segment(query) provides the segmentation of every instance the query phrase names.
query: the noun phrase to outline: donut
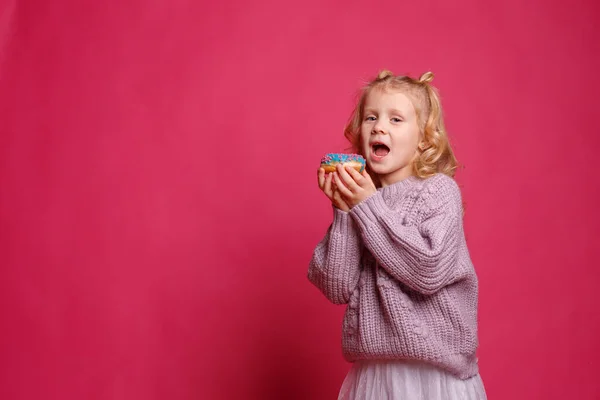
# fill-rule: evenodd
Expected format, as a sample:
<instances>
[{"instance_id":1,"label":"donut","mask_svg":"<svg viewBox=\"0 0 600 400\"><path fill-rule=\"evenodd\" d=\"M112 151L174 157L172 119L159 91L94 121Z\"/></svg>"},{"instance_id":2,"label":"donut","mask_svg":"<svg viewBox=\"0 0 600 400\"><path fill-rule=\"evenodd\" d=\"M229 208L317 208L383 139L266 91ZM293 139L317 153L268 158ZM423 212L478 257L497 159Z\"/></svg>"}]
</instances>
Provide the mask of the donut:
<instances>
[{"instance_id":1,"label":"donut","mask_svg":"<svg viewBox=\"0 0 600 400\"><path fill-rule=\"evenodd\" d=\"M337 164L349 165L359 172L363 171L365 167L365 159L361 155L355 154L331 153L327 153L321 160L321 165L320 167L324 169L326 173L335 172Z\"/></svg>"}]
</instances>

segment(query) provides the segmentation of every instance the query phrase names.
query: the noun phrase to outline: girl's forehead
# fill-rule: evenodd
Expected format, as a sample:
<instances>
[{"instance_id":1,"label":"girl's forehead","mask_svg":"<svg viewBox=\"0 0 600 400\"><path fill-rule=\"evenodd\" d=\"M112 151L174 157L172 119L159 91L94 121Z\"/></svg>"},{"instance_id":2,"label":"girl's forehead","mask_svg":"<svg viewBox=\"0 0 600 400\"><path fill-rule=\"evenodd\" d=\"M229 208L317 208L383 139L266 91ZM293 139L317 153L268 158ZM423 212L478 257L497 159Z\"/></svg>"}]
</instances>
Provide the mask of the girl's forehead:
<instances>
[{"instance_id":1,"label":"girl's forehead","mask_svg":"<svg viewBox=\"0 0 600 400\"><path fill-rule=\"evenodd\" d=\"M366 95L364 105L365 107L369 107L386 104L393 104L398 107L415 107L415 97L407 90L392 88L383 88L372 88Z\"/></svg>"}]
</instances>

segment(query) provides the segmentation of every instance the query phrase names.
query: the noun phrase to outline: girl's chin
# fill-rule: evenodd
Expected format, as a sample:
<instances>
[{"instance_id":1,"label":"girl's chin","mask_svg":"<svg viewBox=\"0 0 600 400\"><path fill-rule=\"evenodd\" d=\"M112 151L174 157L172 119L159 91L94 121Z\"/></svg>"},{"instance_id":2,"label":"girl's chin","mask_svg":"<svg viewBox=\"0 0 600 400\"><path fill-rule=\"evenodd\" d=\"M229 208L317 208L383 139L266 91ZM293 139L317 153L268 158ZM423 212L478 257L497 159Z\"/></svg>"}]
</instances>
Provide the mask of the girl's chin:
<instances>
[{"instance_id":1,"label":"girl's chin","mask_svg":"<svg viewBox=\"0 0 600 400\"><path fill-rule=\"evenodd\" d=\"M378 175L384 175L389 174L388 168L386 168L380 165L374 164L376 165L371 164L370 166L370 170L374 173Z\"/></svg>"}]
</instances>

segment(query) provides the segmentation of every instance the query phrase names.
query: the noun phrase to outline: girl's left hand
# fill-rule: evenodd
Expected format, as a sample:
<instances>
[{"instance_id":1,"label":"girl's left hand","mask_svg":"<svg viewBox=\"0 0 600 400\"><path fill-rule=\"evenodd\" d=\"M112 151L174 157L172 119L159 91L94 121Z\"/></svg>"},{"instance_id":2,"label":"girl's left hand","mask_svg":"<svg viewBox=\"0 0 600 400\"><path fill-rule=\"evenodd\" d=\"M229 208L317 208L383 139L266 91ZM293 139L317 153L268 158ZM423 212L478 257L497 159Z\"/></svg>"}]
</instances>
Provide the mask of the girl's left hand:
<instances>
[{"instance_id":1,"label":"girl's left hand","mask_svg":"<svg viewBox=\"0 0 600 400\"><path fill-rule=\"evenodd\" d=\"M337 164L337 173L334 173L334 178L338 191L347 205L351 208L358 204L377 192L376 187L368 173L364 169L362 173L360 173L350 166L344 166Z\"/></svg>"}]
</instances>

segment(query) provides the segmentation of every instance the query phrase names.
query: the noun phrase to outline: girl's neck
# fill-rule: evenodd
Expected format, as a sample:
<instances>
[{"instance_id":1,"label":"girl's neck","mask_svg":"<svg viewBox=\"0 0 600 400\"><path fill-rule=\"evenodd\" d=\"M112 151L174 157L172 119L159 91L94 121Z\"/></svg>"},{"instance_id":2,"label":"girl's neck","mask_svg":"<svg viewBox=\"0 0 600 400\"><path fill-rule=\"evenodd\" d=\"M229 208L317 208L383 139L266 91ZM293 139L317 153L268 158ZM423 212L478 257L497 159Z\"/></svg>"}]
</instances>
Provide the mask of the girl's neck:
<instances>
[{"instance_id":1,"label":"girl's neck","mask_svg":"<svg viewBox=\"0 0 600 400\"><path fill-rule=\"evenodd\" d=\"M412 169L407 169L405 170L399 170L394 173L383 176L377 176L382 189L388 186L393 185L397 183L413 177Z\"/></svg>"}]
</instances>

